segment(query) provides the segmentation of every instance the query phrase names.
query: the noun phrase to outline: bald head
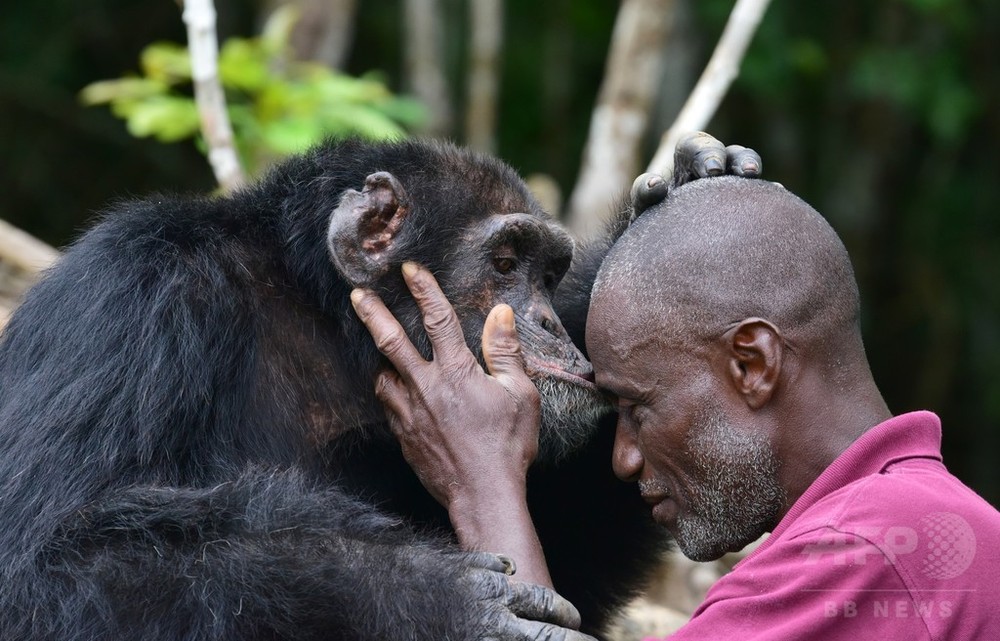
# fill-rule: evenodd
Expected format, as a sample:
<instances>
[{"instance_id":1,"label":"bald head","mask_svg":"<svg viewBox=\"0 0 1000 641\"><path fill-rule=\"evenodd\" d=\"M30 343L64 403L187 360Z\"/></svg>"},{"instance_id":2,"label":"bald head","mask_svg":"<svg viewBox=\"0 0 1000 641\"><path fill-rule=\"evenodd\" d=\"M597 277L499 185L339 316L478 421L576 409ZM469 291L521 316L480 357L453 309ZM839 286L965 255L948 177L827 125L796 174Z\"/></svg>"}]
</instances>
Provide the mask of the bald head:
<instances>
[{"instance_id":1,"label":"bald head","mask_svg":"<svg viewBox=\"0 0 1000 641\"><path fill-rule=\"evenodd\" d=\"M829 224L809 205L779 185L764 181L729 177L695 181L675 190L663 204L645 213L624 234L606 258L594 286L591 309L596 319L605 315L607 322L627 305L632 328L619 327L619 331L659 332L660 337L680 344L717 337L730 326L746 318L759 317L772 322L791 341L818 356L841 359L860 350L858 289L846 249Z\"/></svg>"}]
</instances>

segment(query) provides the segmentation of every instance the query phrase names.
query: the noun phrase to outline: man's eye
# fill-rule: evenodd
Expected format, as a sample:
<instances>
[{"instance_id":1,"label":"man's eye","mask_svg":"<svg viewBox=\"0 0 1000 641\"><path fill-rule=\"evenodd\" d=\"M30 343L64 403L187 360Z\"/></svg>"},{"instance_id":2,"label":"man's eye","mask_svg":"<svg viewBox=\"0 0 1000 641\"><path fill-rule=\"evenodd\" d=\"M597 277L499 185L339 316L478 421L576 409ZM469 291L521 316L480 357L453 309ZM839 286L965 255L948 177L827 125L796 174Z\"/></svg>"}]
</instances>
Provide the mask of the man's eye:
<instances>
[{"instance_id":1,"label":"man's eye","mask_svg":"<svg viewBox=\"0 0 1000 641\"><path fill-rule=\"evenodd\" d=\"M506 274L513 270L516 266L516 260L509 257L496 257L493 262L495 270L501 274Z\"/></svg>"}]
</instances>

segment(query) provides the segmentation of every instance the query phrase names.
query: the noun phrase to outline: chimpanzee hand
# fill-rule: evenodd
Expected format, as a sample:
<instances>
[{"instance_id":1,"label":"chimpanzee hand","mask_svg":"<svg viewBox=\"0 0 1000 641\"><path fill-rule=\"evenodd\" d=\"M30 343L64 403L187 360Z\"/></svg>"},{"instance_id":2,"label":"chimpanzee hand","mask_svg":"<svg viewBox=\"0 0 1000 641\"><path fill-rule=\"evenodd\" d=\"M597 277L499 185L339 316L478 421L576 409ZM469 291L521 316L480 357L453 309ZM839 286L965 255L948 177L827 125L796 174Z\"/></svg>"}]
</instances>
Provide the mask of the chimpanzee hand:
<instances>
[{"instance_id":1,"label":"chimpanzee hand","mask_svg":"<svg viewBox=\"0 0 1000 641\"><path fill-rule=\"evenodd\" d=\"M591 637L576 631L580 625L580 615L574 606L552 590L539 585L510 581L507 576L511 561L495 555L484 553L469 554L471 562L467 573L464 578L468 592L472 597L473 602L469 607L480 616L480 631L476 638L491 641L594 641Z\"/></svg>"},{"instance_id":2,"label":"chimpanzee hand","mask_svg":"<svg viewBox=\"0 0 1000 641\"><path fill-rule=\"evenodd\" d=\"M753 150L737 145L724 146L722 142L705 132L693 132L679 139L675 152L675 161L672 185L668 186L667 181L659 174L645 173L636 178L631 188L632 216L633 221L650 207L662 201L670 189L698 179L727 174L751 178L759 177L762 172L762 162L760 156Z\"/></svg>"}]
</instances>

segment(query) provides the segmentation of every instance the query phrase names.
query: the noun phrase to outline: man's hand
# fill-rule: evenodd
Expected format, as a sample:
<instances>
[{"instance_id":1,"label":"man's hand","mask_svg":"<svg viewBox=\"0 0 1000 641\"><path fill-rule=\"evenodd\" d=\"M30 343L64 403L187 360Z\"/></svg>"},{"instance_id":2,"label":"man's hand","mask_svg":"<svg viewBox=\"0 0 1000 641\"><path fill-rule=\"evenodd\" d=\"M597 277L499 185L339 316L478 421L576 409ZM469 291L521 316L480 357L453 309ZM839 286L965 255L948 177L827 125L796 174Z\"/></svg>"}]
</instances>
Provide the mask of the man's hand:
<instances>
[{"instance_id":1,"label":"man's hand","mask_svg":"<svg viewBox=\"0 0 1000 641\"><path fill-rule=\"evenodd\" d=\"M634 220L650 207L662 201L667 195L670 188L675 188L691 181L726 174L751 178L759 178L762 173L762 162L760 156L753 150L737 145L726 146L719 140L704 132L693 132L681 138L676 146L673 180L670 186L660 174L650 173L641 174L633 183L630 194L632 206L632 219Z\"/></svg>"},{"instance_id":2,"label":"man's hand","mask_svg":"<svg viewBox=\"0 0 1000 641\"><path fill-rule=\"evenodd\" d=\"M381 373L376 383L376 394L385 406L392 430L401 443L403 454L429 492L446 507L460 542L465 548L505 553L517 559L519 580L551 587L551 579L526 504L526 473L538 450L540 396L523 368L512 308L499 304L488 314L482 337L483 351L489 373L484 372L466 345L457 316L429 271L409 262L403 266L404 279L422 312L425 329L433 347L433 361L424 360L385 305L371 292L356 289L351 296L356 311L395 370Z\"/></svg>"},{"instance_id":3,"label":"man's hand","mask_svg":"<svg viewBox=\"0 0 1000 641\"><path fill-rule=\"evenodd\" d=\"M490 373L484 372L467 346L456 314L430 273L412 262L403 266L404 279L423 314L424 326L433 348L433 361L424 360L390 312L374 293L356 289L351 296L356 311L375 339L376 344L396 370L381 372L376 382L376 394L385 406L389 421L406 458L430 493L447 508L464 496L496 491L498 487L523 489L526 473L537 452L540 400L538 392L524 371L511 307L500 304L490 312L483 330L483 352Z\"/></svg>"}]
</instances>

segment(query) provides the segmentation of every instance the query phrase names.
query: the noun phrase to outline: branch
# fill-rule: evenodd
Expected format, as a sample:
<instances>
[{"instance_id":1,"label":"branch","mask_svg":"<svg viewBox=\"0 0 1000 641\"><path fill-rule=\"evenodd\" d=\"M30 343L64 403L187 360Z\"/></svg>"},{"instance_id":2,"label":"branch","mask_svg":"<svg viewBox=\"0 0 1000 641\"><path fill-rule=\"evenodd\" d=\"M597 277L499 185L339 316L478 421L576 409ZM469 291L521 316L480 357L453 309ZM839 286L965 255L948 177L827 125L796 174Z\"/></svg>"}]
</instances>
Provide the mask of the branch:
<instances>
[{"instance_id":1,"label":"branch","mask_svg":"<svg viewBox=\"0 0 1000 641\"><path fill-rule=\"evenodd\" d=\"M235 148L233 133L226 107L225 97L218 75L218 47L216 33L216 13L212 0L184 0L183 20L187 28L188 40L192 63L192 73L195 97L200 117L201 127L208 149L208 158L216 179L224 191L232 191L247 182Z\"/></svg>"},{"instance_id":2,"label":"branch","mask_svg":"<svg viewBox=\"0 0 1000 641\"><path fill-rule=\"evenodd\" d=\"M5 222L0 219L0 330L5 326L10 315L23 296L25 291L37 280L39 272L48 267L58 258L59 252L50 246L25 232Z\"/></svg>"},{"instance_id":3,"label":"branch","mask_svg":"<svg viewBox=\"0 0 1000 641\"><path fill-rule=\"evenodd\" d=\"M604 218L611 214L609 204L617 193L626 188L639 171L640 146L647 133L653 104L658 93L666 43L674 25L677 0L627 0L622 3L615 21L607 62L597 102L592 115L581 169L569 201L567 222L578 236L585 237L604 228Z\"/></svg>"},{"instance_id":4,"label":"branch","mask_svg":"<svg viewBox=\"0 0 1000 641\"><path fill-rule=\"evenodd\" d=\"M452 130L452 110L449 87L444 68L443 15L440 0L407 0L403 3L407 28L404 33L406 57L405 63L408 89L428 108L429 116L420 133L433 137L447 137Z\"/></svg>"},{"instance_id":5,"label":"branch","mask_svg":"<svg viewBox=\"0 0 1000 641\"><path fill-rule=\"evenodd\" d=\"M466 116L466 143L473 148L488 152L496 151L495 133L497 114L500 54L503 32L503 0L473 0L471 4L470 68L468 82L468 104Z\"/></svg>"},{"instance_id":6,"label":"branch","mask_svg":"<svg viewBox=\"0 0 1000 641\"><path fill-rule=\"evenodd\" d=\"M732 83L738 75L741 62L756 30L771 0L737 0L721 37L703 74L674 122L664 135L647 171L659 173L668 178L673 173L674 149L679 138L687 132L702 130L706 128Z\"/></svg>"},{"instance_id":7,"label":"branch","mask_svg":"<svg viewBox=\"0 0 1000 641\"><path fill-rule=\"evenodd\" d=\"M0 219L0 261L7 263L22 271L34 274L48 267L58 258L59 254L57 250L40 240Z\"/></svg>"}]
</instances>

